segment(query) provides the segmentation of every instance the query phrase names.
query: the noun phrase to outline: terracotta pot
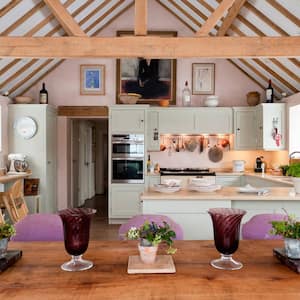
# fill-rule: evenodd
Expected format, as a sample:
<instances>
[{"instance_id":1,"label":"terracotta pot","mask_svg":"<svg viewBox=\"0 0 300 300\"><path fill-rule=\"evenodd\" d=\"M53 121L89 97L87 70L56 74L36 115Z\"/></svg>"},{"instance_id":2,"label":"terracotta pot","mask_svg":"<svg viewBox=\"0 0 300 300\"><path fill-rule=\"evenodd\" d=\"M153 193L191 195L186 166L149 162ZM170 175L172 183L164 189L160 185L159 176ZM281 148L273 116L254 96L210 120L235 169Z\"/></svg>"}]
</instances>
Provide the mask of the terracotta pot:
<instances>
[{"instance_id":1,"label":"terracotta pot","mask_svg":"<svg viewBox=\"0 0 300 300\"><path fill-rule=\"evenodd\" d=\"M155 262L158 246L141 246L139 243L138 247L140 254L140 258L143 263L148 264L152 264Z\"/></svg>"},{"instance_id":2,"label":"terracotta pot","mask_svg":"<svg viewBox=\"0 0 300 300\"><path fill-rule=\"evenodd\" d=\"M255 106L259 104L260 102L260 93L256 92L256 91L252 92L249 92L247 95L247 102L249 106Z\"/></svg>"}]
</instances>

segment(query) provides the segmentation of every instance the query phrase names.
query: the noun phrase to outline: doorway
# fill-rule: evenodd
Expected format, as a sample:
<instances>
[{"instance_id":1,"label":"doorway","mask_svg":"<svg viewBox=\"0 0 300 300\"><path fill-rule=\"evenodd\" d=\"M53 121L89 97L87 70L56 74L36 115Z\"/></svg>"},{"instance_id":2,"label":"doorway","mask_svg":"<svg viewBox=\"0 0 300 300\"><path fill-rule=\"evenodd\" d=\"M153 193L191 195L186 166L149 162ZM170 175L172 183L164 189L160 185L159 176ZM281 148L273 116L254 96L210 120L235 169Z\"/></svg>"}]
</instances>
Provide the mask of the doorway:
<instances>
[{"instance_id":1,"label":"doorway","mask_svg":"<svg viewBox=\"0 0 300 300\"><path fill-rule=\"evenodd\" d=\"M71 156L70 160L71 172L71 195L72 207L89 207L97 209L97 215L103 217L108 217L108 118L90 119L75 118L77 119L71 119Z\"/></svg>"}]
</instances>

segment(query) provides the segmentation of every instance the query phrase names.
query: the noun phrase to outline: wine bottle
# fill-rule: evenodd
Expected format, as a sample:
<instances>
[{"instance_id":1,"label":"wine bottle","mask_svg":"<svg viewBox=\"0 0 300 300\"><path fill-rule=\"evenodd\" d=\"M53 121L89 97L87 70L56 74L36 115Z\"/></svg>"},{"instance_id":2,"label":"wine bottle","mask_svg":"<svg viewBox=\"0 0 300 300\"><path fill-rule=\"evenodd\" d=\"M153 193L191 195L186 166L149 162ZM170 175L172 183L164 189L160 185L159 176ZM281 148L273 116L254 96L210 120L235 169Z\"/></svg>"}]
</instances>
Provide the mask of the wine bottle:
<instances>
[{"instance_id":1,"label":"wine bottle","mask_svg":"<svg viewBox=\"0 0 300 300\"><path fill-rule=\"evenodd\" d=\"M269 84L266 90L266 103L273 103L274 97L274 91L273 89L271 80L269 80Z\"/></svg>"},{"instance_id":2,"label":"wine bottle","mask_svg":"<svg viewBox=\"0 0 300 300\"><path fill-rule=\"evenodd\" d=\"M182 100L183 106L191 106L191 91L189 87L188 86L188 81L185 81L185 86L182 92Z\"/></svg>"},{"instance_id":3,"label":"wine bottle","mask_svg":"<svg viewBox=\"0 0 300 300\"><path fill-rule=\"evenodd\" d=\"M151 160L150 155L148 155L147 166L147 172L150 173L151 169Z\"/></svg>"},{"instance_id":4,"label":"wine bottle","mask_svg":"<svg viewBox=\"0 0 300 300\"><path fill-rule=\"evenodd\" d=\"M40 91L40 95L39 100L40 104L48 104L48 92L45 87L45 83L42 84L42 89Z\"/></svg>"}]
</instances>

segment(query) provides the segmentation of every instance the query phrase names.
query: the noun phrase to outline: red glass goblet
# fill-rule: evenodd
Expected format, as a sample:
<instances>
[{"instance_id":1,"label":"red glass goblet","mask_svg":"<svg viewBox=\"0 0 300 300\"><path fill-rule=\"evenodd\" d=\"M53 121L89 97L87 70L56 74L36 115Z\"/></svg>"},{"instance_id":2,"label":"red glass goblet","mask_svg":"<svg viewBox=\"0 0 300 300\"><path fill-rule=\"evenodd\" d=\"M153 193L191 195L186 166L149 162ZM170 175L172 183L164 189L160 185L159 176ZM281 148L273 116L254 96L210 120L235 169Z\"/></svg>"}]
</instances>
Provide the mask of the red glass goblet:
<instances>
[{"instance_id":1,"label":"red glass goblet","mask_svg":"<svg viewBox=\"0 0 300 300\"><path fill-rule=\"evenodd\" d=\"M86 270L92 267L93 263L90 261L82 259L82 254L87 250L89 241L89 237L90 225L91 217L96 213L96 209L86 208L73 208L59 211L58 213L61 218L63 223L64 233L64 238L65 248L67 252L71 255L72 259L68 262L64 263L61 268L66 271L79 271Z\"/></svg>"},{"instance_id":2,"label":"red glass goblet","mask_svg":"<svg viewBox=\"0 0 300 300\"><path fill-rule=\"evenodd\" d=\"M235 270L239 269L243 267L242 263L233 260L232 255L238 248L239 242L240 229L240 225L242 217L246 214L246 211L240 209L224 208L213 208L208 211L212 219L214 232L214 237L215 245L217 249L221 254L221 258L211 261L211 265L216 268L220 269L231 270Z\"/></svg>"}]
</instances>

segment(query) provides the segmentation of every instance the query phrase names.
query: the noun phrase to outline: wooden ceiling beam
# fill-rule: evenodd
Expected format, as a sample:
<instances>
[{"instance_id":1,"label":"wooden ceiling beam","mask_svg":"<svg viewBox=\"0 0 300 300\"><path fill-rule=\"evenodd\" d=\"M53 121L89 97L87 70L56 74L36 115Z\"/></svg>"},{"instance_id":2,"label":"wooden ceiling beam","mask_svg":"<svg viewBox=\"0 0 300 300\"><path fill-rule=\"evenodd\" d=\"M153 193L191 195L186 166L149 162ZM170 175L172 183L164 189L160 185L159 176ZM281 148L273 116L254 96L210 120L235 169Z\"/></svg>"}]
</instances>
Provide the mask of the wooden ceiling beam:
<instances>
[{"instance_id":1,"label":"wooden ceiling beam","mask_svg":"<svg viewBox=\"0 0 300 300\"><path fill-rule=\"evenodd\" d=\"M225 58L274 57L300 57L300 36L284 37L186 37L132 36L125 36L123 37L0 37L0 57L5 58L23 58L27 57L36 58L82 58L111 57L115 58L124 57L133 57L146 56L156 58L174 58L197 57Z\"/></svg>"},{"instance_id":2,"label":"wooden ceiling beam","mask_svg":"<svg viewBox=\"0 0 300 300\"><path fill-rule=\"evenodd\" d=\"M59 0L43 0L54 15L67 34L71 36L87 36L84 32L69 13L65 7L63 6Z\"/></svg>"},{"instance_id":3,"label":"wooden ceiling beam","mask_svg":"<svg viewBox=\"0 0 300 300\"><path fill-rule=\"evenodd\" d=\"M10 2L2 8L0 10L0 17L4 16L6 14L12 9L16 6L22 1L20 0L13 0Z\"/></svg>"},{"instance_id":4,"label":"wooden ceiling beam","mask_svg":"<svg viewBox=\"0 0 300 300\"><path fill-rule=\"evenodd\" d=\"M197 32L196 35L199 36L207 36L224 14L227 10L231 8L235 1L236 0L223 0L216 9L208 18L206 21L202 26Z\"/></svg>"},{"instance_id":5,"label":"wooden ceiling beam","mask_svg":"<svg viewBox=\"0 0 300 300\"><path fill-rule=\"evenodd\" d=\"M218 31L217 36L224 36L231 25L239 13L246 0L236 0L233 4L229 10L227 15L223 21L223 22Z\"/></svg>"},{"instance_id":6,"label":"wooden ceiling beam","mask_svg":"<svg viewBox=\"0 0 300 300\"><path fill-rule=\"evenodd\" d=\"M135 17L134 34L137 36L143 36L147 35L147 14L148 16L147 7L147 0L135 0Z\"/></svg>"}]
</instances>

